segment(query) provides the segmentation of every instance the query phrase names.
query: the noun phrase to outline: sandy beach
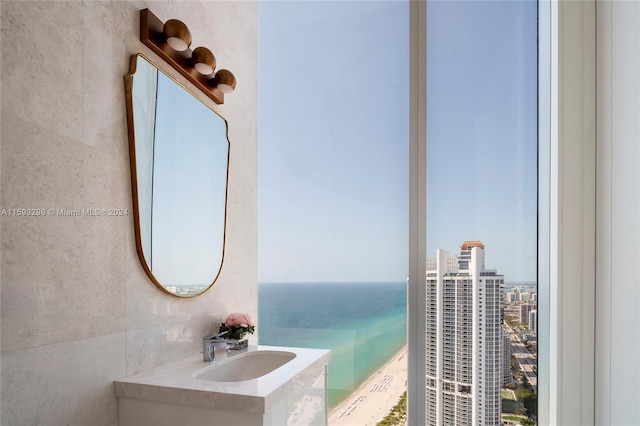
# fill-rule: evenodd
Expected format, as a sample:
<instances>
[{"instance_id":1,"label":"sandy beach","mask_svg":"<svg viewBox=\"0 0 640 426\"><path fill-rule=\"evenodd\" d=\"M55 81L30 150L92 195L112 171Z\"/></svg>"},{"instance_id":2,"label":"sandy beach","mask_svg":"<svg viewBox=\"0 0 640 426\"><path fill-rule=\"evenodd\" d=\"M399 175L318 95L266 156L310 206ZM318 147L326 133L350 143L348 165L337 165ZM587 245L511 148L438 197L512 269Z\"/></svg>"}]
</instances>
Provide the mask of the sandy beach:
<instances>
[{"instance_id":1,"label":"sandy beach","mask_svg":"<svg viewBox=\"0 0 640 426\"><path fill-rule=\"evenodd\" d=\"M368 379L352 394L329 414L328 422L329 426L370 426L375 425L386 416L395 405L407 386L407 347L405 346L386 364L377 372Z\"/></svg>"}]
</instances>

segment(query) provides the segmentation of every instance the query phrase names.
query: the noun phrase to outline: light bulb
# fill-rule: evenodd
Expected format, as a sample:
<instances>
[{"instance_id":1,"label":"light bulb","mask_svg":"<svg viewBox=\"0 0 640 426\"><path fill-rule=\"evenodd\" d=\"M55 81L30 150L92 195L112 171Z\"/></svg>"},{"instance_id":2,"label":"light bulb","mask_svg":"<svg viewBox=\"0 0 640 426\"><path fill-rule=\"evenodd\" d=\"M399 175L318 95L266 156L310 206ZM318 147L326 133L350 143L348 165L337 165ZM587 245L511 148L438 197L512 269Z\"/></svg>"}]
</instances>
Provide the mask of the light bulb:
<instances>
[{"instance_id":1,"label":"light bulb","mask_svg":"<svg viewBox=\"0 0 640 426\"><path fill-rule=\"evenodd\" d=\"M170 47L177 51L186 51L191 43L191 36L188 28L184 23L176 19L169 19L164 25L163 31Z\"/></svg>"},{"instance_id":2,"label":"light bulb","mask_svg":"<svg viewBox=\"0 0 640 426\"><path fill-rule=\"evenodd\" d=\"M198 47L194 49L192 56L192 60L194 64L194 68L201 74L207 76L214 72L216 62L213 53L208 49L204 47Z\"/></svg>"},{"instance_id":3,"label":"light bulb","mask_svg":"<svg viewBox=\"0 0 640 426\"><path fill-rule=\"evenodd\" d=\"M174 50L179 51L184 51L188 49L188 44L181 39L177 37L168 37L167 42Z\"/></svg>"}]
</instances>

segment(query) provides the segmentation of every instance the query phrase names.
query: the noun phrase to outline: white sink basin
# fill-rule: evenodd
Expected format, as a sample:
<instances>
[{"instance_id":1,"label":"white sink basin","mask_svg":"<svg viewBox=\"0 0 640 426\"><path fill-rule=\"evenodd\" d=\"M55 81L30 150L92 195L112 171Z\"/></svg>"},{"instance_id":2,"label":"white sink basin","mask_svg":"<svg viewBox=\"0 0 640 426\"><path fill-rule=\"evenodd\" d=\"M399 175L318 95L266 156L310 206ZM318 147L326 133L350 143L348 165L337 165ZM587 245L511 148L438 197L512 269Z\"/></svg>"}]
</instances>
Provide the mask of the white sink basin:
<instances>
[{"instance_id":1,"label":"white sink basin","mask_svg":"<svg viewBox=\"0 0 640 426\"><path fill-rule=\"evenodd\" d=\"M292 352L284 351L260 350L256 351L243 353L223 360L196 372L193 376L197 379L205 381L228 382L236 382L256 379L272 372L295 358L296 354Z\"/></svg>"},{"instance_id":2,"label":"white sink basin","mask_svg":"<svg viewBox=\"0 0 640 426\"><path fill-rule=\"evenodd\" d=\"M300 425L326 425L326 383L327 365L331 358L331 351L319 349L251 345L246 349L239 351L225 350L220 346L214 362L205 364L201 353L120 379L115 381L115 394L119 399L120 425L202 424L210 420L216 424L262 425L268 417L273 425L287 425L288 418L298 405L314 408L297 419ZM321 421L300 420L317 416ZM309 401L316 401L319 397L321 401L310 405ZM153 410L149 409L149 403L155 403ZM140 416L148 420L143 423Z\"/></svg>"}]
</instances>

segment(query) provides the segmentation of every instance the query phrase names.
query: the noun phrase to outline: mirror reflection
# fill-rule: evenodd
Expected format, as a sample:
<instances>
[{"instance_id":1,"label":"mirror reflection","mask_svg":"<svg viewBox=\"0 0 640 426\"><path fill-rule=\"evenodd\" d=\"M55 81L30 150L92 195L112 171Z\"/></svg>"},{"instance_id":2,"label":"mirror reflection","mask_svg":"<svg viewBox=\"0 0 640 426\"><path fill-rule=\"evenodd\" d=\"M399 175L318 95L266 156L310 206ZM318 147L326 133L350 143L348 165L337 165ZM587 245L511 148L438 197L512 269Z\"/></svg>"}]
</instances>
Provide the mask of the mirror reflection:
<instances>
[{"instance_id":1,"label":"mirror reflection","mask_svg":"<svg viewBox=\"0 0 640 426\"><path fill-rule=\"evenodd\" d=\"M136 55L132 60L132 71L127 80L127 90L129 111L133 185L138 253L146 272L154 283L166 292L183 297L195 296L208 289L215 281L221 269L224 253L227 174L229 151L226 121L179 84L170 78L141 55Z\"/></svg>"}]
</instances>

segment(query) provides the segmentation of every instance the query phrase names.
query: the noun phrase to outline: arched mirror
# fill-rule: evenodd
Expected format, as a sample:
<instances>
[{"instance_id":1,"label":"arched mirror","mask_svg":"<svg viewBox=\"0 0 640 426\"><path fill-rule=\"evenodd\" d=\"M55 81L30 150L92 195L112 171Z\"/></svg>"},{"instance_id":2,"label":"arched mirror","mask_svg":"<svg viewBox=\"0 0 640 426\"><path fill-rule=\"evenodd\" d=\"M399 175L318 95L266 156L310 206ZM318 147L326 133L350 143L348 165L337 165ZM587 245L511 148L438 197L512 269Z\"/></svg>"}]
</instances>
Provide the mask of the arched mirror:
<instances>
[{"instance_id":1,"label":"arched mirror","mask_svg":"<svg viewBox=\"0 0 640 426\"><path fill-rule=\"evenodd\" d=\"M209 289L215 282L221 270L224 255L229 147L226 121L194 95L139 53L131 58L130 72L125 78L130 149L135 230L138 255L148 276L163 292L182 297L193 297Z\"/></svg>"}]
</instances>

